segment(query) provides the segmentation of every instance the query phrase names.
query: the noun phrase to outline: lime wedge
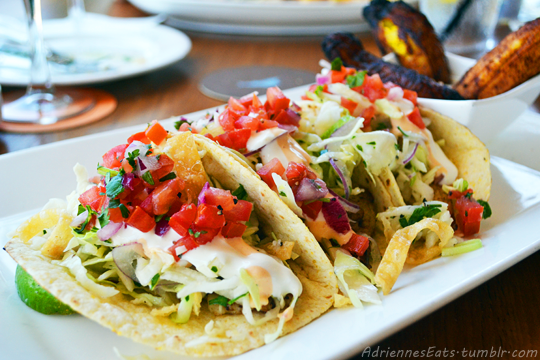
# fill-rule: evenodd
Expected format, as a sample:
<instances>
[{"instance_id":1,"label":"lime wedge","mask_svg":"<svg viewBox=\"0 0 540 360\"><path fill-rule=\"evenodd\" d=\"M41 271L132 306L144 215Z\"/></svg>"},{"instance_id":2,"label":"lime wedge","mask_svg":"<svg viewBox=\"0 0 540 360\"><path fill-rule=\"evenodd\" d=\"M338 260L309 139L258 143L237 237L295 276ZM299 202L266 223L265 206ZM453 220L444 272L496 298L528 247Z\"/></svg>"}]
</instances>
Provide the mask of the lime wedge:
<instances>
[{"instance_id":1,"label":"lime wedge","mask_svg":"<svg viewBox=\"0 0 540 360\"><path fill-rule=\"evenodd\" d=\"M57 314L60 315L69 315L75 313L70 307L57 299L38 284L21 266L17 265L15 277L15 283L19 297L26 305L34 310L47 315Z\"/></svg>"}]
</instances>

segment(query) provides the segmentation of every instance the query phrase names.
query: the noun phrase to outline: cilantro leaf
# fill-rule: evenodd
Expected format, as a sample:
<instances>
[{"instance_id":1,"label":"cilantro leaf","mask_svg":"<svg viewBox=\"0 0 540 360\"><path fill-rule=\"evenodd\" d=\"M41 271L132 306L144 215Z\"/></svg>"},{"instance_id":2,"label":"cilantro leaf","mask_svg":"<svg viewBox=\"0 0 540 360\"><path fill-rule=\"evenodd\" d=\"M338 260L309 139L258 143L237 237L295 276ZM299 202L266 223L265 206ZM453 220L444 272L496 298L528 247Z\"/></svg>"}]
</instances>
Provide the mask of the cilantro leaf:
<instances>
[{"instance_id":1,"label":"cilantro leaf","mask_svg":"<svg viewBox=\"0 0 540 360\"><path fill-rule=\"evenodd\" d=\"M107 183L106 187L106 191L107 197L113 199L117 196L124 191L124 187L122 186L123 176L123 175L124 174L120 173L114 177Z\"/></svg>"},{"instance_id":2,"label":"cilantro leaf","mask_svg":"<svg viewBox=\"0 0 540 360\"><path fill-rule=\"evenodd\" d=\"M148 183L148 184L153 185L155 184L151 174L148 170L147 172L146 172L142 175L142 179Z\"/></svg>"},{"instance_id":3,"label":"cilantro leaf","mask_svg":"<svg viewBox=\"0 0 540 360\"><path fill-rule=\"evenodd\" d=\"M108 209L107 207L106 209L104 209L102 213L99 215L98 220L102 229L104 227L109 223L110 219Z\"/></svg>"},{"instance_id":4,"label":"cilantro leaf","mask_svg":"<svg viewBox=\"0 0 540 360\"><path fill-rule=\"evenodd\" d=\"M350 88L358 87L359 86L363 85L367 71L360 71L353 75L351 75L347 76L346 81Z\"/></svg>"},{"instance_id":5,"label":"cilantro leaf","mask_svg":"<svg viewBox=\"0 0 540 360\"><path fill-rule=\"evenodd\" d=\"M492 216L492 210L488 202L483 200L477 200L478 203L484 207L482 218L483 216L483 219L486 219Z\"/></svg>"},{"instance_id":6,"label":"cilantro leaf","mask_svg":"<svg viewBox=\"0 0 540 360\"><path fill-rule=\"evenodd\" d=\"M170 172L170 173L166 175L159 179L160 182L162 182L176 178L176 174L174 172Z\"/></svg>"},{"instance_id":7,"label":"cilantro leaf","mask_svg":"<svg viewBox=\"0 0 540 360\"><path fill-rule=\"evenodd\" d=\"M282 191L280 191L279 194L280 196L287 197L286 193Z\"/></svg>"},{"instance_id":8,"label":"cilantro leaf","mask_svg":"<svg viewBox=\"0 0 540 360\"><path fill-rule=\"evenodd\" d=\"M340 245L336 239L331 238L330 241L333 247L340 247Z\"/></svg>"},{"instance_id":9,"label":"cilantro leaf","mask_svg":"<svg viewBox=\"0 0 540 360\"><path fill-rule=\"evenodd\" d=\"M239 299L247 295L250 292L247 292L235 298L230 300L229 302L228 300L228 305L232 305L234 303Z\"/></svg>"},{"instance_id":10,"label":"cilantro leaf","mask_svg":"<svg viewBox=\"0 0 540 360\"><path fill-rule=\"evenodd\" d=\"M128 218L130 214L130 212L128 208L123 204L120 204L118 207L120 208L121 214L123 218Z\"/></svg>"},{"instance_id":11,"label":"cilantro leaf","mask_svg":"<svg viewBox=\"0 0 540 360\"><path fill-rule=\"evenodd\" d=\"M216 266L212 266L211 269L212 272L217 273L218 272L218 268Z\"/></svg>"},{"instance_id":12,"label":"cilantro leaf","mask_svg":"<svg viewBox=\"0 0 540 360\"><path fill-rule=\"evenodd\" d=\"M241 183L238 188L232 192L232 195L237 197L240 200L247 200L248 196L248 195L245 189Z\"/></svg>"},{"instance_id":13,"label":"cilantro leaf","mask_svg":"<svg viewBox=\"0 0 540 360\"><path fill-rule=\"evenodd\" d=\"M411 215L407 220L405 216L400 217L399 221L400 225L404 228L420 221L425 218L430 218L437 214L437 213L441 212L441 204L436 204L428 205L424 204L424 206L415 209Z\"/></svg>"},{"instance_id":14,"label":"cilantro leaf","mask_svg":"<svg viewBox=\"0 0 540 360\"><path fill-rule=\"evenodd\" d=\"M180 130L178 129L180 128L182 124L187 123L189 126L189 123L186 118L183 118L182 116L182 118L174 123L174 126L176 130Z\"/></svg>"},{"instance_id":15,"label":"cilantro leaf","mask_svg":"<svg viewBox=\"0 0 540 360\"><path fill-rule=\"evenodd\" d=\"M139 149L136 149L132 152L128 153L128 155L126 159L131 166L135 169L137 165L136 161L135 161L137 157L138 157L140 152Z\"/></svg>"},{"instance_id":16,"label":"cilantro leaf","mask_svg":"<svg viewBox=\"0 0 540 360\"><path fill-rule=\"evenodd\" d=\"M150 289L153 290L159 281L160 279L160 275L158 272L151 280L150 285Z\"/></svg>"},{"instance_id":17,"label":"cilantro leaf","mask_svg":"<svg viewBox=\"0 0 540 360\"><path fill-rule=\"evenodd\" d=\"M229 299L221 295L216 298L209 300L208 304L211 305L220 305L224 307L227 307L228 305Z\"/></svg>"},{"instance_id":18,"label":"cilantro leaf","mask_svg":"<svg viewBox=\"0 0 540 360\"><path fill-rule=\"evenodd\" d=\"M338 71L340 71L343 65L342 60L338 57L334 59L331 64L331 70Z\"/></svg>"}]
</instances>

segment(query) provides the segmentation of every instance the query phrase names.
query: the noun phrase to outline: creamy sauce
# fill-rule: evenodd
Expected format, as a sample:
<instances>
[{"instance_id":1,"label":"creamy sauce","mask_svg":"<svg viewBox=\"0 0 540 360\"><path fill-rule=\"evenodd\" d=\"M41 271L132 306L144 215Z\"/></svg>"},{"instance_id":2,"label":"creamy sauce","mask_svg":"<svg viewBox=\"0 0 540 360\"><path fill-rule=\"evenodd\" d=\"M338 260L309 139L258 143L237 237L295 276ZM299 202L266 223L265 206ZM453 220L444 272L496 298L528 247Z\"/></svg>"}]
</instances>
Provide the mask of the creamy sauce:
<instances>
[{"instance_id":1,"label":"creamy sauce","mask_svg":"<svg viewBox=\"0 0 540 360\"><path fill-rule=\"evenodd\" d=\"M145 249L145 251L148 255L148 249L159 249L168 252L168 250L173 244L182 237L171 228L164 236L160 236L156 235L154 229L145 233L129 225L127 226L122 226L118 232L113 236L111 238L113 246L118 246L130 243L137 242L142 243Z\"/></svg>"},{"instance_id":2,"label":"creamy sauce","mask_svg":"<svg viewBox=\"0 0 540 360\"><path fill-rule=\"evenodd\" d=\"M246 148L248 152L257 150L270 143L279 136L287 132L286 131L277 127L272 128L257 132L253 131L247 143Z\"/></svg>"},{"instance_id":3,"label":"creamy sauce","mask_svg":"<svg viewBox=\"0 0 540 360\"><path fill-rule=\"evenodd\" d=\"M245 269L258 285L262 304L266 304L270 295L279 299L290 293L297 297L302 293L302 285L292 271L280 262L268 255L258 252L243 241L240 237L231 239L226 239L218 234L210 243L203 245L184 254L182 259L187 261L195 266L197 270L203 273L208 273L207 269L212 267L214 263L222 264L216 275L218 275L226 279L239 276L240 269Z\"/></svg>"},{"instance_id":4,"label":"creamy sauce","mask_svg":"<svg viewBox=\"0 0 540 360\"><path fill-rule=\"evenodd\" d=\"M284 135L276 139L264 147L260 155L264 165L276 157L281 162L285 169L291 161L293 162L302 163L309 167L311 157L307 154L295 140L288 135Z\"/></svg>"},{"instance_id":5,"label":"creamy sauce","mask_svg":"<svg viewBox=\"0 0 540 360\"><path fill-rule=\"evenodd\" d=\"M306 223L311 232L319 242L324 238L329 239L334 239L341 245L348 243L354 231L350 230L344 234L341 234L337 232L329 226L321 210L315 220L309 219L309 217L306 217Z\"/></svg>"}]
</instances>

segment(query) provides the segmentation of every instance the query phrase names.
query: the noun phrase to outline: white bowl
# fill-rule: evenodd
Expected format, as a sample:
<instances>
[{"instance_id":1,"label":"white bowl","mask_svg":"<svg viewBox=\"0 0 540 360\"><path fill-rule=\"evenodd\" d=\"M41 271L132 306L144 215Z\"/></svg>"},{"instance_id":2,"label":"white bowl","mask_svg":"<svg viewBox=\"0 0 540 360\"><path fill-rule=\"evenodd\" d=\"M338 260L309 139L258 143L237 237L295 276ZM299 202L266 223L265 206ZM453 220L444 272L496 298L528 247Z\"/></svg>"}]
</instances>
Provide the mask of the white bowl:
<instances>
[{"instance_id":1,"label":"white bowl","mask_svg":"<svg viewBox=\"0 0 540 360\"><path fill-rule=\"evenodd\" d=\"M537 75L518 86L502 94L489 98L478 100L446 100L422 98L418 98L418 103L452 118L467 127L484 142L491 140L515 120L533 103L540 93L540 75ZM476 60L449 53L446 53L451 73L452 83L458 82L468 69L475 64ZM396 59L393 52L382 58L386 61L396 63Z\"/></svg>"}]
</instances>

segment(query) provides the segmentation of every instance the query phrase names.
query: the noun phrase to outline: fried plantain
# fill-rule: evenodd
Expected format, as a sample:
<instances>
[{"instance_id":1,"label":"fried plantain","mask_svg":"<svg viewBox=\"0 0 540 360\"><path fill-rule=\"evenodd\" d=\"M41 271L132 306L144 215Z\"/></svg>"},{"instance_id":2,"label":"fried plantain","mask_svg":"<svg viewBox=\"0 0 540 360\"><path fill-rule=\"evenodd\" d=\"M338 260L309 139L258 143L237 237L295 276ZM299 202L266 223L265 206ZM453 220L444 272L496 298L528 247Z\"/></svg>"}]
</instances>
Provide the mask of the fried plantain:
<instances>
[{"instance_id":1,"label":"fried plantain","mask_svg":"<svg viewBox=\"0 0 540 360\"><path fill-rule=\"evenodd\" d=\"M402 66L386 62L374 55L364 50L362 43L351 33L334 33L326 37L322 43L322 47L327 59L332 60L339 57L345 66L367 71L369 75L379 74L383 82L392 82L406 89L416 91L420 97L438 99L463 100L463 98L457 91L413 70L406 68Z\"/></svg>"},{"instance_id":2,"label":"fried plantain","mask_svg":"<svg viewBox=\"0 0 540 360\"><path fill-rule=\"evenodd\" d=\"M462 78L454 87L463 97L470 99L481 99L496 96L509 90L540 73L540 18L525 24L518 30L505 37L498 46L482 57Z\"/></svg>"},{"instance_id":3,"label":"fried plantain","mask_svg":"<svg viewBox=\"0 0 540 360\"><path fill-rule=\"evenodd\" d=\"M450 72L443 47L428 19L420 12L402 1L390 2L386 0L373 0L363 11L363 15L367 19L377 43L383 53L394 52L402 66L416 71L421 74L446 83L450 83Z\"/></svg>"}]
</instances>

